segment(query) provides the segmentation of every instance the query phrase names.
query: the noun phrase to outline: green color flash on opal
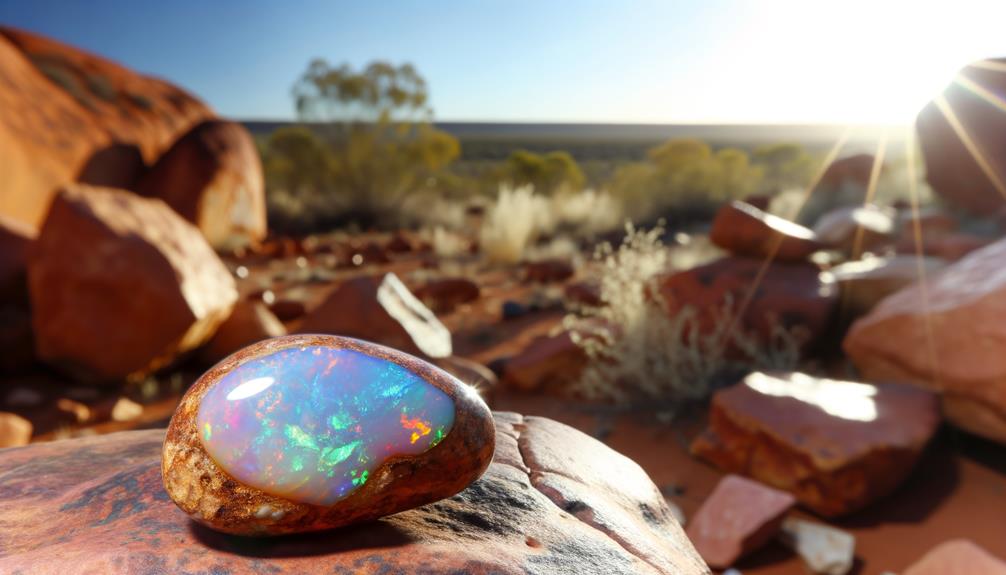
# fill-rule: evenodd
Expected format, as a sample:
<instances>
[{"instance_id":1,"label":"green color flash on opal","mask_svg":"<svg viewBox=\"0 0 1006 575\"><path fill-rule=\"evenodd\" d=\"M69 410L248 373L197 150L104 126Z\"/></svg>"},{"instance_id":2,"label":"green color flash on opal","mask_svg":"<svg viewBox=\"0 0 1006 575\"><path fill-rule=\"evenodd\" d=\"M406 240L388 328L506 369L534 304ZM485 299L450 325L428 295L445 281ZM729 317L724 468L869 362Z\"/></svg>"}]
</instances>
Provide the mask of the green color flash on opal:
<instances>
[{"instance_id":1,"label":"green color flash on opal","mask_svg":"<svg viewBox=\"0 0 1006 575\"><path fill-rule=\"evenodd\" d=\"M203 444L210 456L235 479L265 492L294 501L322 505L333 505L366 483L372 472L391 456L419 455L441 442L454 425L454 402L446 393L399 364L355 350L317 346L306 346L286 349L246 361L221 377L203 396L197 416L197 424Z\"/></svg>"}]
</instances>

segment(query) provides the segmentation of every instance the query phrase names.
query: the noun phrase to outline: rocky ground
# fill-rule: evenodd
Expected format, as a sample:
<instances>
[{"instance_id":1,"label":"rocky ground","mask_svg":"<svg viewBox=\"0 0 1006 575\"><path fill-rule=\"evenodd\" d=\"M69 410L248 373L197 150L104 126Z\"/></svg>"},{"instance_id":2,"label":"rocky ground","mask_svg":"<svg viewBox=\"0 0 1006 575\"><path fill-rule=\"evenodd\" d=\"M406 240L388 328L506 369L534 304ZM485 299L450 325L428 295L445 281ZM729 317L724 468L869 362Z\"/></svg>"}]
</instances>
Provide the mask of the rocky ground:
<instances>
[{"instance_id":1,"label":"rocky ground","mask_svg":"<svg viewBox=\"0 0 1006 575\"><path fill-rule=\"evenodd\" d=\"M176 88L89 55L15 30L0 29L0 79L0 102L19 113L0 115L0 150L12 159L11 193L0 197L0 448L0 494L0 572L157 572L203 569L221 572L393 571L422 557L434 571L556 573L699 573L733 567L747 573L948 573L1006 572L1006 364L1001 353L1006 282L1000 263L1006 244L997 216L966 217L947 209L863 203L875 159L861 156L835 161L822 176L798 222L771 215L765 198L726 204L705 232L667 231L668 247L640 240L605 264L590 260L588 241L559 256L525 258L514 264L491 263L479 243L480 211L472 209L470 227L453 235L449 255L435 236L417 231L337 233L296 238L267 235L261 170L249 135ZM487 474L454 497L324 537L316 535L252 542L196 528L170 501L159 478L162 431L190 384L221 359L258 340L294 333L338 334L378 342L426 359L476 388L495 412L497 449ZM988 189L976 188L963 204L988 206Z\"/></svg>"}]
</instances>

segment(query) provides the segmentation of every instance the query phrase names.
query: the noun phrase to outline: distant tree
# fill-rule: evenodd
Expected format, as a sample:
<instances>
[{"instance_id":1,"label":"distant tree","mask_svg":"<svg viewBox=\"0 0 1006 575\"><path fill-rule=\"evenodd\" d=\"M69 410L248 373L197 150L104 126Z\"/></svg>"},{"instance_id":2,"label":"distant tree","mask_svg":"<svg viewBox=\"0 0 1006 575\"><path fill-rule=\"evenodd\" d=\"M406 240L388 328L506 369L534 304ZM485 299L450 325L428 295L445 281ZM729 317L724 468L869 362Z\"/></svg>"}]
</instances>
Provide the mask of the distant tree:
<instances>
[{"instance_id":1,"label":"distant tree","mask_svg":"<svg viewBox=\"0 0 1006 575\"><path fill-rule=\"evenodd\" d=\"M374 62L359 71L346 64L334 68L322 59L311 62L293 87L292 92L298 117L305 122L312 122L311 127L275 134L268 143L265 162L271 181L288 186L299 186L299 191L287 189L285 193L299 195L297 205L311 203L315 224L332 226L353 223L366 227L393 223L395 213L409 194L436 181L441 171L460 154L460 145L454 137L433 127L426 82L411 64L397 66L384 62ZM312 194L325 198L307 198L304 194ZM306 168L307 174L293 173ZM302 152L305 158L294 158Z\"/></svg>"},{"instance_id":2,"label":"distant tree","mask_svg":"<svg viewBox=\"0 0 1006 575\"><path fill-rule=\"evenodd\" d=\"M587 180L576 160L566 151L553 151L543 155L524 150L515 150L509 157L501 169L500 179L517 186L533 185L536 190L542 193L550 194L562 188L581 190Z\"/></svg>"}]
</instances>

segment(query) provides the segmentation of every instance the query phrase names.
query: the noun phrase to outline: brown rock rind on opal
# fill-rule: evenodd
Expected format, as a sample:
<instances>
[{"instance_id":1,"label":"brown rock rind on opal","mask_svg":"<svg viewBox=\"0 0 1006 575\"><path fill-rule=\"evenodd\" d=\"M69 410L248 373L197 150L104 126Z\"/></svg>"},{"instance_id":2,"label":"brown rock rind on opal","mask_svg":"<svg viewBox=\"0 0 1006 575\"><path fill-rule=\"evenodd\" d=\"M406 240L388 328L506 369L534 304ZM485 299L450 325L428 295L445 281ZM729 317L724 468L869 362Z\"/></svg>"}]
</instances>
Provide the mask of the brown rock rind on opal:
<instances>
[{"instance_id":1,"label":"brown rock rind on opal","mask_svg":"<svg viewBox=\"0 0 1006 575\"><path fill-rule=\"evenodd\" d=\"M270 535L321 530L372 519L424 505L456 494L480 476L490 464L495 448L495 430L491 415L486 405L474 391L447 373L419 359L399 351L358 340L325 335L295 335L267 340L248 347L227 358L206 372L185 395L170 422L163 450L162 474L166 490L174 502L195 520L219 531L244 535ZM295 502L263 492L234 479L208 454L200 438L196 420L202 398L225 374L246 361L298 346L327 346L358 351L405 367L448 395L454 401L455 415L453 427L443 440L424 453L414 456L393 456L383 462L364 485L330 507Z\"/></svg>"}]
</instances>

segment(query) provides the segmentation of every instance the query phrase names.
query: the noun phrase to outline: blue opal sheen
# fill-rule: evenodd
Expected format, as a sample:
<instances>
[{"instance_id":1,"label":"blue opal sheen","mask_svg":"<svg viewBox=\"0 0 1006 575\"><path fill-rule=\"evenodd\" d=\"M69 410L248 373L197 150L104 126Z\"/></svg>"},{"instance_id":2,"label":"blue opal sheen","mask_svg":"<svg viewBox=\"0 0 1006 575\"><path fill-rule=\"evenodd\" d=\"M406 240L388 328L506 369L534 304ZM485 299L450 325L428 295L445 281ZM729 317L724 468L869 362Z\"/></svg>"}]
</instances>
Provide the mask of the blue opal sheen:
<instances>
[{"instance_id":1,"label":"blue opal sheen","mask_svg":"<svg viewBox=\"0 0 1006 575\"><path fill-rule=\"evenodd\" d=\"M219 379L203 396L197 416L198 431L206 451L227 473L244 484L292 501L328 506L334 504L362 486L381 463L396 455L419 455L439 443L450 431L456 414L453 400L443 391L400 364L354 350L321 346L304 346L282 350L244 362Z\"/></svg>"}]
</instances>

